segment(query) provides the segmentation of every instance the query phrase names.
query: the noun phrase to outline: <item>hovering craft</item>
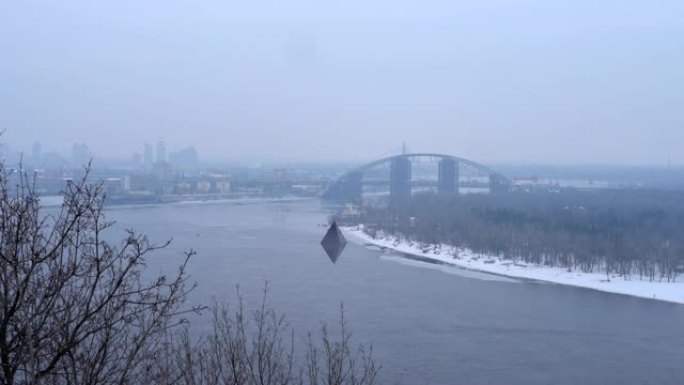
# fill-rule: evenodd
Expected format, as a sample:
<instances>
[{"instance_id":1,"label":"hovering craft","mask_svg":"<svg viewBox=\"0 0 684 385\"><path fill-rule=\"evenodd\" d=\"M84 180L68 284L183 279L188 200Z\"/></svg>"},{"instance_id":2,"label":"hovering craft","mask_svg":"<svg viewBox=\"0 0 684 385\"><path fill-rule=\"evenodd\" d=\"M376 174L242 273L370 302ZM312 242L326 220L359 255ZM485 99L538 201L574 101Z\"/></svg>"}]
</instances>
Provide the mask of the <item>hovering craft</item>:
<instances>
[{"instance_id":1,"label":"hovering craft","mask_svg":"<svg viewBox=\"0 0 684 385\"><path fill-rule=\"evenodd\" d=\"M335 221L330 226L324 237L321 242L321 245L332 262L335 263L341 254L344 249L346 245L346 240L343 235Z\"/></svg>"}]
</instances>

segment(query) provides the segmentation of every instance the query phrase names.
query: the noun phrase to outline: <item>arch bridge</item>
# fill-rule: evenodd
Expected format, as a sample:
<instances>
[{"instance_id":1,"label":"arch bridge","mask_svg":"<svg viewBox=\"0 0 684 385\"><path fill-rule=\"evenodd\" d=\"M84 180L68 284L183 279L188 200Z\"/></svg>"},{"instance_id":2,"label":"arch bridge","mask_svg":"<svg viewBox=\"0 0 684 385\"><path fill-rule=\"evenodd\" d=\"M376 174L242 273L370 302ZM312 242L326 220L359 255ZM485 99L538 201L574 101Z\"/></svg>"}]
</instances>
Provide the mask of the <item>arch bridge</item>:
<instances>
[{"instance_id":1,"label":"arch bridge","mask_svg":"<svg viewBox=\"0 0 684 385\"><path fill-rule=\"evenodd\" d=\"M475 187L487 187L490 193L500 193L508 191L511 185L511 181L503 175L482 164L466 159L451 155L431 153L411 153L385 157L356 168L346 173L330 185L322 195L324 199L340 201L362 201L364 186L389 186L390 203L399 204L408 200L414 187L431 187L436 186L439 194L454 194L459 192L461 169L471 169L487 177L487 181ZM438 159L437 176L437 181L423 180L412 180L412 161L422 158ZM389 164L389 179L375 179L365 174L371 174L373 169ZM472 180L468 185L473 186Z\"/></svg>"}]
</instances>

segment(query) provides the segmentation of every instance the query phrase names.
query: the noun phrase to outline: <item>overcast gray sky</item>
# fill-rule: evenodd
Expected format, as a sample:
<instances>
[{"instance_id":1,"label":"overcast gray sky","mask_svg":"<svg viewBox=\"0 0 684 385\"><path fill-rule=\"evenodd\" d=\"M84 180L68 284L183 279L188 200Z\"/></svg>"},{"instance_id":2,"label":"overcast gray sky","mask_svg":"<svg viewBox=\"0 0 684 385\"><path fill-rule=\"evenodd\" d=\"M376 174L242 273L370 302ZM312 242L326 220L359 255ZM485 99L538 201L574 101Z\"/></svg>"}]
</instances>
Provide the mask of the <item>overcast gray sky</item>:
<instances>
[{"instance_id":1,"label":"overcast gray sky","mask_svg":"<svg viewBox=\"0 0 684 385\"><path fill-rule=\"evenodd\" d=\"M73 142L86 142L94 152L107 157L127 158L145 142L164 137L170 150L194 144L203 158L281 161L359 161L374 157L406 141L411 150L444 152L485 162L582 163L665 163L670 156L675 164L684 164L684 1L574 0L427 1L371 0L127 1L62 0L45 2L9 1L0 2L0 127L7 129L3 141L27 150L38 139L46 150L68 151Z\"/></svg>"}]
</instances>

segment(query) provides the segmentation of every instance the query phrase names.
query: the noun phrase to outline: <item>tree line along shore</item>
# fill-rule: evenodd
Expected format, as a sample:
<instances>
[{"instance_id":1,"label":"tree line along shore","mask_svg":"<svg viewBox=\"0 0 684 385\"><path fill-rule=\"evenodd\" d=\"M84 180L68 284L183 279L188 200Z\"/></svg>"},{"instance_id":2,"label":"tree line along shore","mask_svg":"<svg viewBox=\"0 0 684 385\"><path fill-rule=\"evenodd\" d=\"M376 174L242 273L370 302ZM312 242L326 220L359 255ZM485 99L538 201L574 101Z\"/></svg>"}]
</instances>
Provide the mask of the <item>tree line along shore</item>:
<instances>
[{"instance_id":1,"label":"tree line along shore","mask_svg":"<svg viewBox=\"0 0 684 385\"><path fill-rule=\"evenodd\" d=\"M672 191L634 190L605 190L583 191L569 189L558 192L512 193L503 195L487 194L468 194L447 196L425 193L414 196L407 204L400 207L366 207L357 222L364 224L365 231L374 238L378 232L397 238L425 244L445 244L500 258L588 273L605 272L608 281L612 275L628 280L636 279L654 281L674 282L684 270L684 193Z\"/></svg>"}]
</instances>

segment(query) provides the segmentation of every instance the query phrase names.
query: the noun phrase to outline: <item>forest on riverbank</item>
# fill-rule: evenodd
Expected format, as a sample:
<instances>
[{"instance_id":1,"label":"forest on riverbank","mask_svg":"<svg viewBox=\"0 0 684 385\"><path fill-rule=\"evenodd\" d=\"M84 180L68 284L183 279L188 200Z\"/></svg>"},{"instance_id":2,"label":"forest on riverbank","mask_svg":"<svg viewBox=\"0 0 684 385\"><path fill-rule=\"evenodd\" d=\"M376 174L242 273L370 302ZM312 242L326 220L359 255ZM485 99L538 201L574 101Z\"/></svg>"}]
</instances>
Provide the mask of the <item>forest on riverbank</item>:
<instances>
[{"instance_id":1,"label":"forest on riverbank","mask_svg":"<svg viewBox=\"0 0 684 385\"><path fill-rule=\"evenodd\" d=\"M608 190L580 191L568 189L557 192L512 193L499 195L481 194L465 194L446 197L427 193L415 195L404 207L365 207L360 221L372 237L387 235L425 244L445 244L468 249L480 254L585 272L604 272L607 277L616 276L626 279L642 279L672 282L684 271L684 193L672 191L632 190Z\"/></svg>"}]
</instances>

